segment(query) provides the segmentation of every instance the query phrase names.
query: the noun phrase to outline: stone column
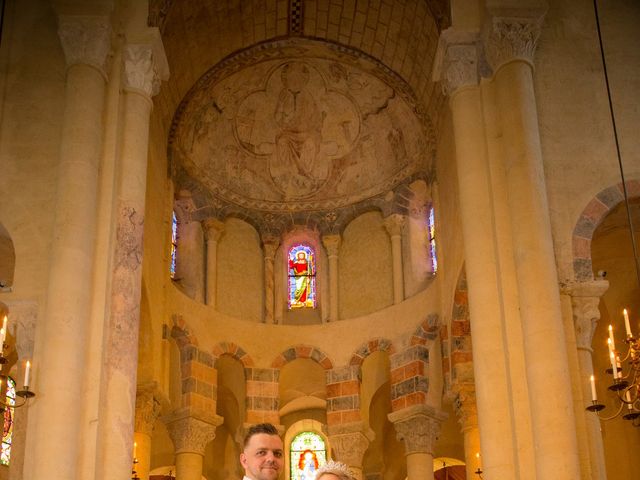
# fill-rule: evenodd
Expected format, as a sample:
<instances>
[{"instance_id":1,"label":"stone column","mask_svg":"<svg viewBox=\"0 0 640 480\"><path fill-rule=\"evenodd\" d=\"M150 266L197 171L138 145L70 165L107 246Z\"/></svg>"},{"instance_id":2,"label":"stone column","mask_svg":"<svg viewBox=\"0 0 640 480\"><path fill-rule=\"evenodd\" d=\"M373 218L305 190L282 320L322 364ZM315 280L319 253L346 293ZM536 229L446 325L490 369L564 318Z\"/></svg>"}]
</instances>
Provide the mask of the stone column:
<instances>
[{"instance_id":1,"label":"stone column","mask_svg":"<svg viewBox=\"0 0 640 480\"><path fill-rule=\"evenodd\" d=\"M182 409L167 417L165 421L169 434L174 444L175 450L176 480L201 480L202 476L203 459L206 445L215 438L216 427L224 422L222 418L216 415L197 415L189 409Z\"/></svg>"},{"instance_id":2,"label":"stone column","mask_svg":"<svg viewBox=\"0 0 640 480\"><path fill-rule=\"evenodd\" d=\"M480 435L478 425L478 419L475 392L475 387L473 384L455 385L453 389L457 394L454 402L454 406L464 439L464 446L466 469L466 479L473 479L476 472L481 466L479 455L480 451Z\"/></svg>"},{"instance_id":3,"label":"stone column","mask_svg":"<svg viewBox=\"0 0 640 480\"><path fill-rule=\"evenodd\" d=\"M275 281L274 272L274 260L279 244L279 238L274 235L263 235L262 239L263 243L264 257L264 274L265 296L265 314L264 323L271 324L275 323L274 307L275 303L274 290Z\"/></svg>"},{"instance_id":4,"label":"stone column","mask_svg":"<svg viewBox=\"0 0 640 480\"><path fill-rule=\"evenodd\" d=\"M60 15L59 20L59 34L67 64L65 103L61 136L56 205L45 315L35 352L34 364L40 367L32 389L38 392L38 400L32 408L29 434L33 449L26 453L25 478L42 479L48 478L63 479L76 478L78 462L82 388L88 331L95 245L99 165L103 136L103 118L105 91L105 62L110 49L110 25L107 16L72 16ZM63 416L51 412L66 412Z\"/></svg>"},{"instance_id":5,"label":"stone column","mask_svg":"<svg viewBox=\"0 0 640 480\"><path fill-rule=\"evenodd\" d=\"M213 218L202 221L205 234L206 244L206 297L206 304L214 308L216 307L217 283L217 249L218 243L224 231L225 223Z\"/></svg>"},{"instance_id":6,"label":"stone column","mask_svg":"<svg viewBox=\"0 0 640 480\"><path fill-rule=\"evenodd\" d=\"M329 317L329 321L337 321L339 318L339 287L338 282L339 278L338 267L338 253L341 241L340 235L335 234L333 235L326 235L321 238L328 255L329 265L329 306L330 310Z\"/></svg>"},{"instance_id":7,"label":"stone column","mask_svg":"<svg viewBox=\"0 0 640 480\"><path fill-rule=\"evenodd\" d=\"M597 323L600 318L599 304L602 296L609 287L609 282L605 280L598 280L573 284L570 288L571 299L576 337L579 368L579 383L581 387L582 401L580 406L586 421L588 450L591 473L591 480L606 480L606 472L603 441L601 431L600 418L583 408L591 404L591 398L590 377L593 373L592 342Z\"/></svg>"},{"instance_id":8,"label":"stone column","mask_svg":"<svg viewBox=\"0 0 640 480\"><path fill-rule=\"evenodd\" d=\"M330 426L328 428L328 434L332 449L335 459L344 463L350 468L357 480L363 480L363 458L371 440L375 437L373 433L370 429L365 429L362 421L347 424Z\"/></svg>"},{"instance_id":9,"label":"stone column","mask_svg":"<svg viewBox=\"0 0 640 480\"><path fill-rule=\"evenodd\" d=\"M461 217L469 300L474 357L479 359L473 363L476 382L477 404L480 434L482 438L484 471L487 479L518 478L518 458L514 447L516 440L511 402L511 392L507 354L509 350L504 334L504 320L495 232L492 227L495 222L493 211L490 173L484 125L482 96L478 83L478 57L475 36L468 37L450 31L443 33L444 59L442 70L442 82L444 90L450 97L455 141Z\"/></svg>"},{"instance_id":10,"label":"stone column","mask_svg":"<svg viewBox=\"0 0 640 480\"><path fill-rule=\"evenodd\" d=\"M508 200L523 335L532 429L535 447L535 466L537 478L581 478L570 377L567 369L568 357L559 296L558 283L544 176L532 72L533 56L540 30L542 15L522 12L520 17L490 16L486 24L484 45L488 61L493 68L502 129Z\"/></svg>"},{"instance_id":11,"label":"stone column","mask_svg":"<svg viewBox=\"0 0 640 480\"><path fill-rule=\"evenodd\" d=\"M149 118L152 106L151 96L157 93L159 78L156 69L151 45L125 45L123 53L123 82L124 92L120 166L117 175L117 196L115 204L116 240L113 262L110 314L107 320L103 372L103 389L101 397L101 410L104 416L98 429L98 457L96 478L103 480L123 478L130 474L132 457L132 445L136 390L136 377L138 358L138 341L142 270L143 228L145 208L149 123Z\"/></svg>"},{"instance_id":12,"label":"stone column","mask_svg":"<svg viewBox=\"0 0 640 480\"><path fill-rule=\"evenodd\" d=\"M404 442L407 467L407 480L434 480L433 459L434 447L439 435L442 422L447 418L446 414L429 406L424 405L416 405L388 414L389 419L394 425L398 439Z\"/></svg>"},{"instance_id":13,"label":"stone column","mask_svg":"<svg viewBox=\"0 0 640 480\"><path fill-rule=\"evenodd\" d=\"M405 222L405 216L398 214L392 214L384 218L384 224L391 238L393 270L393 282L394 304L400 304L404 299L404 285L401 238L402 228Z\"/></svg>"},{"instance_id":14,"label":"stone column","mask_svg":"<svg viewBox=\"0 0 640 480\"><path fill-rule=\"evenodd\" d=\"M136 466L136 471L141 480L148 480L150 468L151 439L155 423L160 413L161 409L160 402L157 397L157 385L155 381L144 385L139 385L137 391L134 430L134 442L136 446L134 453L134 457L138 462Z\"/></svg>"},{"instance_id":15,"label":"stone column","mask_svg":"<svg viewBox=\"0 0 640 480\"><path fill-rule=\"evenodd\" d=\"M174 208L178 225L178 236L176 258L176 274L175 279L184 293L197 302L204 302L204 285L205 281L204 262L203 225L192 218L193 213L196 208L191 192L187 190L181 190L176 197Z\"/></svg>"}]
</instances>

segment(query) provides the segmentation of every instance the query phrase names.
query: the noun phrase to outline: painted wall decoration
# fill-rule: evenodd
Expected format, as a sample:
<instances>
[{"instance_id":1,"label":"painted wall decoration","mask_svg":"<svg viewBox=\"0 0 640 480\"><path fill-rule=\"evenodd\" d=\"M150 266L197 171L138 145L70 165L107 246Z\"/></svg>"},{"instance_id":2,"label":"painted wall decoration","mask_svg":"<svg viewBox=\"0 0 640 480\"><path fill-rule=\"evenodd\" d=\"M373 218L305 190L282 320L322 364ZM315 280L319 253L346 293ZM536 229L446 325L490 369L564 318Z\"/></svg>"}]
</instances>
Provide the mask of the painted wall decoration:
<instances>
[{"instance_id":1,"label":"painted wall decoration","mask_svg":"<svg viewBox=\"0 0 640 480\"><path fill-rule=\"evenodd\" d=\"M341 207L384 193L412 174L427 169L432 157L431 148L421 122L410 104L390 86L369 70L308 50L303 56L292 49L242 61L205 78L185 101L175 121L170 152L172 157L190 177L196 179L217 197L244 208L265 211L282 211L327 210Z\"/></svg>"}]
</instances>

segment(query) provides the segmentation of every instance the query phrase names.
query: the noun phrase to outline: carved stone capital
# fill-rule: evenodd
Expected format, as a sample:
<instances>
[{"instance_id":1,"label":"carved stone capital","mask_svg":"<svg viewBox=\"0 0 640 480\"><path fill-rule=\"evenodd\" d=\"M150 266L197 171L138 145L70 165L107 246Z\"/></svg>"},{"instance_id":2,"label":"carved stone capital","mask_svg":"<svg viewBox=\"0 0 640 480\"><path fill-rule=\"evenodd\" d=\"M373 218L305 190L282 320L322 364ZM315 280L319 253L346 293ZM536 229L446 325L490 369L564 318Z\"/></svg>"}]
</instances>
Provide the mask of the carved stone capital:
<instances>
[{"instance_id":1,"label":"carved stone capital","mask_svg":"<svg viewBox=\"0 0 640 480\"><path fill-rule=\"evenodd\" d=\"M435 409L426 405L415 405L389 414L388 418L393 423L397 433L397 439L403 441L405 445L405 455L416 453L425 453L433 455L434 451L434 447L440 433L441 424L448 417L444 412Z\"/></svg>"},{"instance_id":2,"label":"carved stone capital","mask_svg":"<svg viewBox=\"0 0 640 480\"><path fill-rule=\"evenodd\" d=\"M206 445L215 438L216 427L223 423L223 418L216 415L205 415L200 412L196 413L187 408L179 410L171 414L164 418L164 422L174 445L176 454L183 453L195 453L204 455Z\"/></svg>"},{"instance_id":3,"label":"carved stone capital","mask_svg":"<svg viewBox=\"0 0 640 480\"><path fill-rule=\"evenodd\" d=\"M322 238L322 242L327 251L329 257L337 256L341 242L341 236L337 234L333 234L329 235L324 235Z\"/></svg>"},{"instance_id":4,"label":"carved stone capital","mask_svg":"<svg viewBox=\"0 0 640 480\"><path fill-rule=\"evenodd\" d=\"M265 260L273 261L279 245L279 237L272 235L263 235L262 240Z\"/></svg>"},{"instance_id":5,"label":"carved stone capital","mask_svg":"<svg viewBox=\"0 0 640 480\"><path fill-rule=\"evenodd\" d=\"M150 384L138 385L136 399L135 424L134 428L136 432L145 434L151 436L153 431L154 425L161 411L161 405L158 394L158 390L156 382L151 382Z\"/></svg>"},{"instance_id":6,"label":"carved stone capital","mask_svg":"<svg viewBox=\"0 0 640 480\"><path fill-rule=\"evenodd\" d=\"M225 224L217 219L211 218L203 220L202 224L205 235L206 241L211 241L218 242L222 236L224 232L225 228Z\"/></svg>"},{"instance_id":7,"label":"carved stone capital","mask_svg":"<svg viewBox=\"0 0 640 480\"><path fill-rule=\"evenodd\" d=\"M391 214L384 218L384 225L388 232L391 237L397 236L401 236L402 229L405 223L406 217L403 215L395 213L397 214Z\"/></svg>"},{"instance_id":8,"label":"carved stone capital","mask_svg":"<svg viewBox=\"0 0 640 480\"><path fill-rule=\"evenodd\" d=\"M362 465L364 454L369 446L370 442L376 437L372 430L364 428L363 422L355 422L350 424L345 424L333 426L329 426L328 434L332 447L334 453L337 459L351 467L356 467L362 470Z\"/></svg>"},{"instance_id":9,"label":"carved stone capital","mask_svg":"<svg viewBox=\"0 0 640 480\"><path fill-rule=\"evenodd\" d=\"M462 432L473 428L477 428L478 424L476 397L475 386L472 384L459 384L452 387L455 395L453 404Z\"/></svg>"},{"instance_id":10,"label":"carved stone capital","mask_svg":"<svg viewBox=\"0 0 640 480\"><path fill-rule=\"evenodd\" d=\"M129 44L124 47L123 54L123 61L124 65L123 72L123 82L125 89L137 91L150 98L158 93L160 86L160 77L156 68L154 58L154 51L152 45L142 44Z\"/></svg>"},{"instance_id":11,"label":"carved stone capital","mask_svg":"<svg viewBox=\"0 0 640 480\"><path fill-rule=\"evenodd\" d=\"M513 60L522 60L533 66L534 62L534 56L540 34L544 13L536 10L536 12L520 16L490 16L484 27L484 48L487 60L494 72L501 66Z\"/></svg>"},{"instance_id":12,"label":"carved stone capital","mask_svg":"<svg viewBox=\"0 0 640 480\"><path fill-rule=\"evenodd\" d=\"M592 342L597 323L600 318L599 304L602 296L609 287L609 282L605 280L595 280L593 281L575 283L569 286L567 290L571 297L574 325L576 336L577 348L592 351Z\"/></svg>"},{"instance_id":13,"label":"carved stone capital","mask_svg":"<svg viewBox=\"0 0 640 480\"><path fill-rule=\"evenodd\" d=\"M478 85L479 80L477 54L477 48L475 44L454 44L447 47L443 62L441 82L444 95L450 95L461 88L467 86L473 86Z\"/></svg>"},{"instance_id":14,"label":"carved stone capital","mask_svg":"<svg viewBox=\"0 0 640 480\"><path fill-rule=\"evenodd\" d=\"M65 56L67 67L74 65L83 64L96 67L106 79L106 64L111 45L111 30L109 19L105 16L75 15L60 15L58 19L58 33Z\"/></svg>"}]
</instances>

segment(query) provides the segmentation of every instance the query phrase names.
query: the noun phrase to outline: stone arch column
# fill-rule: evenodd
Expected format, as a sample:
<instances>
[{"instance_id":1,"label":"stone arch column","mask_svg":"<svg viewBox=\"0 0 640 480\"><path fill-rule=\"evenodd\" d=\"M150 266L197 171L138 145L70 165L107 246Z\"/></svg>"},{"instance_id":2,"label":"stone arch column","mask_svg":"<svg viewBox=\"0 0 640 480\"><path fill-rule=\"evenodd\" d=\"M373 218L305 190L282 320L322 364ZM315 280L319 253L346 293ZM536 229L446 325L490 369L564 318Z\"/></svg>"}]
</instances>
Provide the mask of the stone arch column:
<instances>
[{"instance_id":1,"label":"stone arch column","mask_svg":"<svg viewBox=\"0 0 640 480\"><path fill-rule=\"evenodd\" d=\"M322 242L327 252L329 263L329 311L329 321L335 321L339 320L339 288L338 254L341 241L341 236L338 234L333 234L331 235L326 235L322 237Z\"/></svg>"},{"instance_id":2,"label":"stone arch column","mask_svg":"<svg viewBox=\"0 0 640 480\"><path fill-rule=\"evenodd\" d=\"M64 111L61 137L53 238L44 322L39 336L47 341L37 343L34 363L41 365L34 389L38 391L39 400L33 408L29 432L31 447L26 453L25 478L48 478L54 465L59 478L76 478L78 470L78 452L82 450L80 443L81 409L77 403L82 397L84 363L87 343L95 246L98 181L103 135L103 122L107 55L111 47L110 19L106 16L92 15L66 15L62 12L58 18L58 32L67 64ZM65 411L66 415L54 415L53 411ZM56 436L56 441L51 441L52 431Z\"/></svg>"},{"instance_id":3,"label":"stone arch column","mask_svg":"<svg viewBox=\"0 0 640 480\"><path fill-rule=\"evenodd\" d=\"M262 239L264 255L264 282L265 302L264 323L271 324L275 323L275 287L274 264L275 255L279 246L280 242L279 238L274 235L263 235Z\"/></svg>"},{"instance_id":4,"label":"stone arch column","mask_svg":"<svg viewBox=\"0 0 640 480\"><path fill-rule=\"evenodd\" d=\"M210 218L203 221L202 223L205 235L206 245L206 253L205 296L206 304L216 309L217 283L217 251L218 243L224 232L224 223L214 218Z\"/></svg>"},{"instance_id":5,"label":"stone arch column","mask_svg":"<svg viewBox=\"0 0 640 480\"><path fill-rule=\"evenodd\" d=\"M137 390L134 426L134 442L136 446L134 450L134 461L137 461L136 471L141 480L148 480L150 468L151 444L152 435L155 423L160 414L161 408L158 387L156 382L150 382L143 385L139 385Z\"/></svg>"},{"instance_id":6,"label":"stone arch column","mask_svg":"<svg viewBox=\"0 0 640 480\"><path fill-rule=\"evenodd\" d=\"M402 259L402 230L405 223L406 216L395 213L384 218L384 225L391 239L393 275L393 284L394 304L401 303L404 299L404 277Z\"/></svg>"},{"instance_id":7,"label":"stone arch column","mask_svg":"<svg viewBox=\"0 0 640 480\"><path fill-rule=\"evenodd\" d=\"M470 382L465 384L459 384L452 387L455 394L454 406L464 439L464 448L466 468L466 478L473 479L476 471L481 468L481 463L478 456L481 450L480 445L480 434L478 426L478 417L476 404L475 385Z\"/></svg>"},{"instance_id":8,"label":"stone arch column","mask_svg":"<svg viewBox=\"0 0 640 480\"><path fill-rule=\"evenodd\" d=\"M191 192L184 190L177 193L174 208L178 225L178 234L176 258L176 274L175 279L186 295L197 301L204 301L203 242L203 225L192 217L192 213L196 207Z\"/></svg>"}]
</instances>

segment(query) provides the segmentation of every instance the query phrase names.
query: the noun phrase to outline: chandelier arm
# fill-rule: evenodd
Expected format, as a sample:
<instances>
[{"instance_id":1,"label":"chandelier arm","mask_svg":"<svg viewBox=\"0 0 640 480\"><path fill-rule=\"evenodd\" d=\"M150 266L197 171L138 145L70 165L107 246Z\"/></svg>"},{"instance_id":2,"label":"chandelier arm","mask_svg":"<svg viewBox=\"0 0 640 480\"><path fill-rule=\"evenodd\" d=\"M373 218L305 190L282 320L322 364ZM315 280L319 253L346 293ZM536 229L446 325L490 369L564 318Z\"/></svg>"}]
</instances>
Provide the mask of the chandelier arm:
<instances>
[{"instance_id":1,"label":"chandelier arm","mask_svg":"<svg viewBox=\"0 0 640 480\"><path fill-rule=\"evenodd\" d=\"M617 412L610 416L606 417L603 416L596 412L597 415L600 420L604 421L608 421L614 419L620 415L623 409L625 404L624 403L620 403L619 407L617 411Z\"/></svg>"}]
</instances>

